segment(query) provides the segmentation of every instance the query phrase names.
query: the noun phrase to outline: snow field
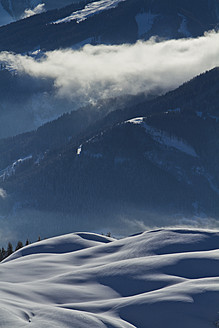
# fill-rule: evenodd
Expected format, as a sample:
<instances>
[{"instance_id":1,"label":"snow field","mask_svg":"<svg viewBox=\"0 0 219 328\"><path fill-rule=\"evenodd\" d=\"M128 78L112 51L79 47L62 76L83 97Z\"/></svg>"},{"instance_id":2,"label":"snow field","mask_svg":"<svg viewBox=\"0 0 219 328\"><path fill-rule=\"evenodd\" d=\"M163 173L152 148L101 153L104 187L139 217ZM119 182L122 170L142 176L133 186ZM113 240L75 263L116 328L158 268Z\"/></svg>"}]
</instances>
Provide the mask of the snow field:
<instances>
[{"instance_id":1,"label":"snow field","mask_svg":"<svg viewBox=\"0 0 219 328\"><path fill-rule=\"evenodd\" d=\"M163 327L174 328L201 328L214 327L219 318L219 233L211 231L182 229L162 229L154 231L149 231L133 236L118 240L90 233L75 233L49 239L27 246L15 253L0 264L0 273L1 279L0 286L1 300L0 309L1 327L56 327L73 327L82 328L86 327L131 328L159 328Z\"/></svg>"}]
</instances>

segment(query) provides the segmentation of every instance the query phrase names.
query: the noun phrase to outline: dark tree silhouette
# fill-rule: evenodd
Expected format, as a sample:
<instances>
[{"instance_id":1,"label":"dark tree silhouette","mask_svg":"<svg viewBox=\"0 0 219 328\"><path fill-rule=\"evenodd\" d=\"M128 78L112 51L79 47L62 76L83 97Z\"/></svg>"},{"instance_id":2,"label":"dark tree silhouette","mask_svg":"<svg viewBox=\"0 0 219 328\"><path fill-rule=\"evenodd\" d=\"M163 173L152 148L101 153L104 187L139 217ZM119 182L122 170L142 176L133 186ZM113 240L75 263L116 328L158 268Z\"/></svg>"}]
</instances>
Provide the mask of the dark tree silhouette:
<instances>
[{"instance_id":1,"label":"dark tree silhouette","mask_svg":"<svg viewBox=\"0 0 219 328\"><path fill-rule=\"evenodd\" d=\"M13 252L13 247L11 243L11 242L8 243L7 252L7 256L11 255Z\"/></svg>"},{"instance_id":2,"label":"dark tree silhouette","mask_svg":"<svg viewBox=\"0 0 219 328\"><path fill-rule=\"evenodd\" d=\"M20 241L19 240L15 249L15 251L16 251L22 248L23 247L23 243Z\"/></svg>"}]
</instances>

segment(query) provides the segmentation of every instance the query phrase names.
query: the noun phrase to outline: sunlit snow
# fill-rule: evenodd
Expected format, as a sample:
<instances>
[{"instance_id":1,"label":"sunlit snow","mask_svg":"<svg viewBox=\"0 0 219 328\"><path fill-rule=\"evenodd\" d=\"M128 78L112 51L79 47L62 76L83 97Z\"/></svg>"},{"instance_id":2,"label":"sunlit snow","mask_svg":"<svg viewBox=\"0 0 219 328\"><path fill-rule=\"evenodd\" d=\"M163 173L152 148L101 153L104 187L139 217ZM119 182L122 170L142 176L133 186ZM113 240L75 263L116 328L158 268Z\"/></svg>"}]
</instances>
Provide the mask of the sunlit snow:
<instances>
[{"instance_id":1,"label":"sunlit snow","mask_svg":"<svg viewBox=\"0 0 219 328\"><path fill-rule=\"evenodd\" d=\"M200 230L161 229L154 231L150 231L133 236L118 240L90 233L76 233L49 239L24 247L0 264L0 291L1 295L0 306L1 327L10 328L40 327L111 328L177 328L213 328L219 320L219 233Z\"/></svg>"},{"instance_id":2,"label":"sunlit snow","mask_svg":"<svg viewBox=\"0 0 219 328\"><path fill-rule=\"evenodd\" d=\"M41 3L37 5L32 9L29 8L25 10L23 17L24 18L25 18L38 14L42 13L46 11L45 6L45 4L43 3Z\"/></svg>"},{"instance_id":3,"label":"sunlit snow","mask_svg":"<svg viewBox=\"0 0 219 328\"><path fill-rule=\"evenodd\" d=\"M82 146L81 144L77 150L77 155L79 156L81 153L83 144Z\"/></svg>"},{"instance_id":4,"label":"sunlit snow","mask_svg":"<svg viewBox=\"0 0 219 328\"><path fill-rule=\"evenodd\" d=\"M72 13L71 15L62 19L53 22L53 24L67 23L73 20L76 20L78 24L79 23L84 20L85 20L90 16L94 16L92 15L98 14L103 11L111 9L117 7L117 5L121 2L126 0L99 0L101 1L92 2L85 6L85 8Z\"/></svg>"},{"instance_id":5,"label":"sunlit snow","mask_svg":"<svg viewBox=\"0 0 219 328\"><path fill-rule=\"evenodd\" d=\"M0 179L4 180L8 177L9 177L14 174L15 174L17 168L21 165L28 160L32 159L32 155L29 155L23 158L21 158L12 163L13 164L4 169L0 171Z\"/></svg>"}]
</instances>

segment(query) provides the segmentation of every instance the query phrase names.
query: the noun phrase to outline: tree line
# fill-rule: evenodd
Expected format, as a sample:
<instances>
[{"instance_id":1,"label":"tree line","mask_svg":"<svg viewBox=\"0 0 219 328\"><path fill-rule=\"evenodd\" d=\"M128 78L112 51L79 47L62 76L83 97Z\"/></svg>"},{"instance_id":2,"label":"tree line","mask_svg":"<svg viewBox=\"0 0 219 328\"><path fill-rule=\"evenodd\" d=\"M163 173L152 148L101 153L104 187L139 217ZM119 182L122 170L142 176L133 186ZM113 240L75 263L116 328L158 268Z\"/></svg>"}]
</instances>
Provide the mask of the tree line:
<instances>
[{"instance_id":1,"label":"tree line","mask_svg":"<svg viewBox=\"0 0 219 328\"><path fill-rule=\"evenodd\" d=\"M24 245L22 242L23 241L18 241L16 246L14 250L13 246L11 242L8 242L7 249L3 248L5 247L0 248L0 262L9 256L13 253L22 248L25 246L29 245L31 242L27 239ZM38 239L39 242L41 240L39 236Z\"/></svg>"}]
</instances>

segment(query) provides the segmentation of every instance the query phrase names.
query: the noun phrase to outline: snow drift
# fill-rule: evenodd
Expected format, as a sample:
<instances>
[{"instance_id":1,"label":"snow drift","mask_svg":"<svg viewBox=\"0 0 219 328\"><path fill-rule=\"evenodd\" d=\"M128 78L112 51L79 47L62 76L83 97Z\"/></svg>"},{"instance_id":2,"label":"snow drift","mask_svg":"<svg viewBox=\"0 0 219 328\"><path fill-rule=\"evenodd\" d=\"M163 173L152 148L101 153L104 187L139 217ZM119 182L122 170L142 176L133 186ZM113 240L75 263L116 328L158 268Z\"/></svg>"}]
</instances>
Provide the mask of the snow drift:
<instances>
[{"instance_id":1,"label":"snow drift","mask_svg":"<svg viewBox=\"0 0 219 328\"><path fill-rule=\"evenodd\" d=\"M1 327L40 327L53 327L132 328L160 327L176 328L206 328L214 327L219 319L219 233L210 231L198 230L163 229L147 232L119 240L114 239L94 234L84 233L72 234L47 240L30 245L20 250L0 264L1 283L0 281L1 300L0 311Z\"/></svg>"}]
</instances>

